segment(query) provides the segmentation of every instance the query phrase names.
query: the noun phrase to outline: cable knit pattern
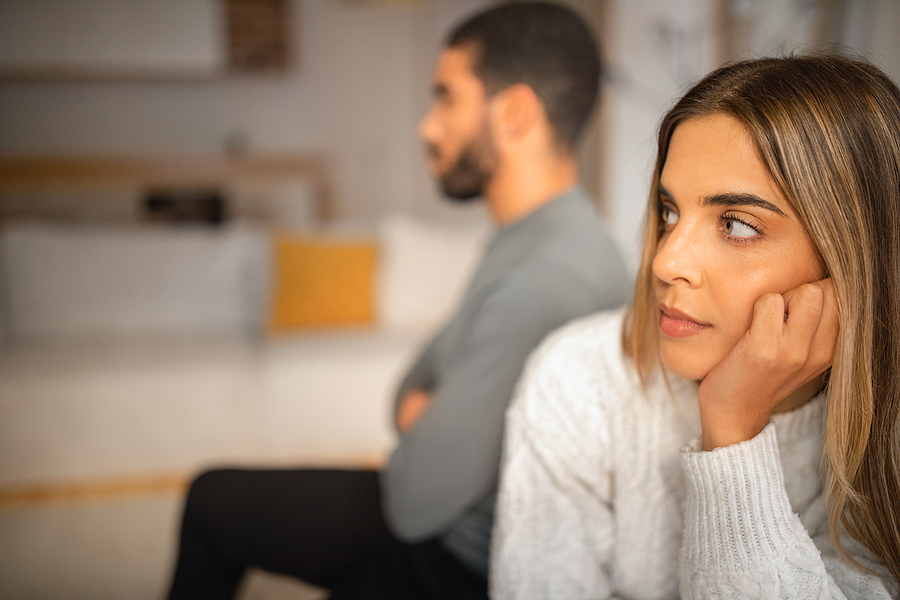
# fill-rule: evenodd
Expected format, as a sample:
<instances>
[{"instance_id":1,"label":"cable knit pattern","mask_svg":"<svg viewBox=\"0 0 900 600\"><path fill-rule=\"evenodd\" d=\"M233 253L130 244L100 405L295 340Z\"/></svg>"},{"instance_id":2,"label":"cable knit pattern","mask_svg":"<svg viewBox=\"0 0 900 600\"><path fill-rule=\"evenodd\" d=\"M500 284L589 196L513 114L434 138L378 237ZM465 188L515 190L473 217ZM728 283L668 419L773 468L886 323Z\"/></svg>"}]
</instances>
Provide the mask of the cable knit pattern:
<instances>
[{"instance_id":1,"label":"cable knit pattern","mask_svg":"<svg viewBox=\"0 0 900 600\"><path fill-rule=\"evenodd\" d=\"M642 392L632 365L621 353L622 311L614 311L581 319L550 336L531 356L508 414L502 474L492 548L491 593L494 599L717 598L890 598L895 591L881 577L860 571L839 559L830 545L823 491L822 450L823 397L793 412L777 416L752 440L710 452L697 451L700 430L695 383L671 378L671 395L663 381L654 381ZM850 539L847 550L866 566L878 568L866 551Z\"/></svg>"}]
</instances>

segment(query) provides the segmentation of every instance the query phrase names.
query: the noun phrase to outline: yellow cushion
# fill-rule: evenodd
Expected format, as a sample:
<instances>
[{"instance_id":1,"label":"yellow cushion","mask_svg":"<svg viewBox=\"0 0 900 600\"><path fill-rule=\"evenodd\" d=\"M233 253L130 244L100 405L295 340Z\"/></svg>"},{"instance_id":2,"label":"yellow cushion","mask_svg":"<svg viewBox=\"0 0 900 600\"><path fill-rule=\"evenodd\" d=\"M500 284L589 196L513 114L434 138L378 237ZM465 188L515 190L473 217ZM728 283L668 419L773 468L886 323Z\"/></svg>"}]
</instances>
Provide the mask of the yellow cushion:
<instances>
[{"instance_id":1,"label":"yellow cushion","mask_svg":"<svg viewBox=\"0 0 900 600\"><path fill-rule=\"evenodd\" d=\"M316 241L280 236L275 240L274 257L272 306L268 326L269 331L273 333L306 327L361 324L373 323L374 318L373 294L376 251L374 243Z\"/></svg>"}]
</instances>

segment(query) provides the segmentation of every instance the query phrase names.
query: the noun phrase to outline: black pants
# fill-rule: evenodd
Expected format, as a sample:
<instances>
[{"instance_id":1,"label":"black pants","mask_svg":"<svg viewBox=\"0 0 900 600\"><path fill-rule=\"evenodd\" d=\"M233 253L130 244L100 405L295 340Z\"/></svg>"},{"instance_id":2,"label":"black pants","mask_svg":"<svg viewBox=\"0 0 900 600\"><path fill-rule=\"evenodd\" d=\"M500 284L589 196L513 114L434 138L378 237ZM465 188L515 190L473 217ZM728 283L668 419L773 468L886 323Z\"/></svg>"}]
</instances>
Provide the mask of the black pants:
<instances>
[{"instance_id":1,"label":"black pants","mask_svg":"<svg viewBox=\"0 0 900 600\"><path fill-rule=\"evenodd\" d=\"M295 577L332 591L331 599L429 599L487 599L487 579L462 565L437 541L409 544L397 540L387 529L381 512L378 473L373 471L307 470L222 470L206 472L193 482L185 505L178 559L169 599L231 599L247 567L254 567Z\"/></svg>"}]
</instances>

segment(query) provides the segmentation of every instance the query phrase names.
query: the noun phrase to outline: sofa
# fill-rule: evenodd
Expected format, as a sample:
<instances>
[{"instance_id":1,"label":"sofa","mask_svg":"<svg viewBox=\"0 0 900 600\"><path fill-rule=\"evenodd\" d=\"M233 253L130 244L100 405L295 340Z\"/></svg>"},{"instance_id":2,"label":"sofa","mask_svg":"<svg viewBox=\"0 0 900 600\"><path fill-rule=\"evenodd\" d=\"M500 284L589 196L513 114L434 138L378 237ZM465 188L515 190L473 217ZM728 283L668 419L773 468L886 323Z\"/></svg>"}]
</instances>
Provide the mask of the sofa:
<instances>
[{"instance_id":1,"label":"sofa","mask_svg":"<svg viewBox=\"0 0 900 600\"><path fill-rule=\"evenodd\" d=\"M90 487L90 482L184 480L205 466L225 464L311 465L378 465L396 440L389 416L393 391L422 344L455 306L490 234L486 219L455 227L395 213L372 225L345 225L303 234L287 233L245 222L218 226L140 226L120 227L24 222L7 225L0 233L3 345L0 362L0 488L8 499L25 490ZM280 279L276 241L287 238L339 249L348 245L372 247L376 258L371 274L371 317L363 322L273 325Z\"/></svg>"}]
</instances>

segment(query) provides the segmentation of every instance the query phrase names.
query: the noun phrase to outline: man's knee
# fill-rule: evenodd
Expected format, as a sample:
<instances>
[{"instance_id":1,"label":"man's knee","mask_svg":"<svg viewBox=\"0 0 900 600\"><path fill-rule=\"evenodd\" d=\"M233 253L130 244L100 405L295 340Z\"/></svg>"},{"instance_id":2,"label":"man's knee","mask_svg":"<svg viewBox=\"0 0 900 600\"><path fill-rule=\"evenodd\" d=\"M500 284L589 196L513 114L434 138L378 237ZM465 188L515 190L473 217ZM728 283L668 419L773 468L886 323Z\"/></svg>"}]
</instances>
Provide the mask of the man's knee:
<instances>
[{"instance_id":1,"label":"man's knee","mask_svg":"<svg viewBox=\"0 0 900 600\"><path fill-rule=\"evenodd\" d=\"M236 469L218 469L204 472L195 478L191 484L186 498L184 514L186 522L190 521L195 524L203 524L207 525L223 517L227 518L228 514L236 508L234 496L242 489L240 471Z\"/></svg>"}]
</instances>

